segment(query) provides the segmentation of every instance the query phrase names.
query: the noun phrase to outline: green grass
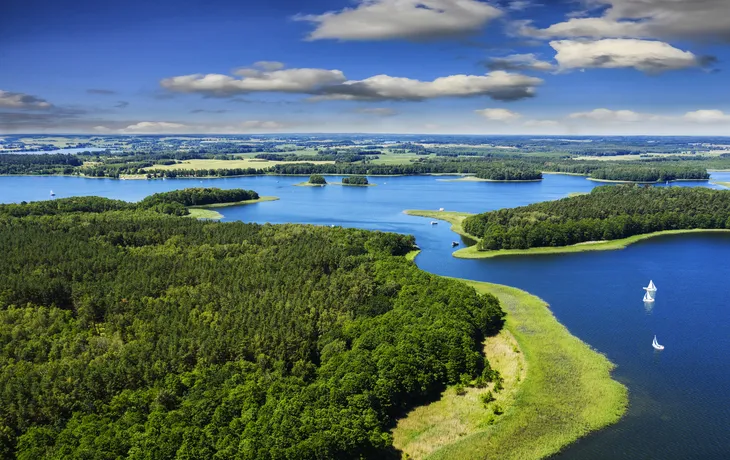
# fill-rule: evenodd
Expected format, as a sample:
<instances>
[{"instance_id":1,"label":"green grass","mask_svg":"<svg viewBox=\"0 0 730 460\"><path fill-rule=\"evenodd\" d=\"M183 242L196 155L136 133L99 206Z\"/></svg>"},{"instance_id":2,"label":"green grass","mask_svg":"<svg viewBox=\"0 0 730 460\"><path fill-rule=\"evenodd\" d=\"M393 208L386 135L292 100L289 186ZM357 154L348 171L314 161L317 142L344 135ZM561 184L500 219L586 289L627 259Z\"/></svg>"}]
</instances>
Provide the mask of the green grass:
<instances>
[{"instance_id":1,"label":"green grass","mask_svg":"<svg viewBox=\"0 0 730 460\"><path fill-rule=\"evenodd\" d=\"M213 170L224 169L247 168L265 169L278 164L285 164L300 163L302 162L282 161L273 161L251 158L240 158L242 159L230 160L198 159L187 160L173 165L154 165L144 170L175 170L186 169L195 170L206 169ZM306 161L315 164L333 164L333 161Z\"/></svg>"},{"instance_id":2,"label":"green grass","mask_svg":"<svg viewBox=\"0 0 730 460\"><path fill-rule=\"evenodd\" d=\"M186 217L200 219L219 220L225 217L220 213L216 211L208 209L198 208L188 208L189 213Z\"/></svg>"},{"instance_id":3,"label":"green grass","mask_svg":"<svg viewBox=\"0 0 730 460\"><path fill-rule=\"evenodd\" d=\"M280 200L279 198L274 196L262 196L255 200L251 200L226 203L217 203L213 204L188 207L189 214L186 217L201 219L219 220L225 217L221 214L211 208L219 208L237 206L253 204L263 202Z\"/></svg>"},{"instance_id":4,"label":"green grass","mask_svg":"<svg viewBox=\"0 0 730 460\"><path fill-rule=\"evenodd\" d=\"M306 187L323 187L327 185L331 185L329 183L325 184L314 184L307 181L299 183L296 184L292 184L295 186Z\"/></svg>"},{"instance_id":5,"label":"green grass","mask_svg":"<svg viewBox=\"0 0 730 460\"><path fill-rule=\"evenodd\" d=\"M462 223L465 218L474 215L470 213L450 211L439 211L417 210L407 210L403 212L408 215L431 218L451 223L451 230L460 235L474 240L478 240L478 238L467 233L463 228Z\"/></svg>"},{"instance_id":6,"label":"green grass","mask_svg":"<svg viewBox=\"0 0 730 460\"><path fill-rule=\"evenodd\" d=\"M714 181L711 183L718 185L720 185L724 187L730 188L730 182Z\"/></svg>"},{"instance_id":7,"label":"green grass","mask_svg":"<svg viewBox=\"0 0 730 460\"><path fill-rule=\"evenodd\" d=\"M627 388L612 379L610 373L614 366L609 360L572 335L555 319L547 304L538 298L518 289L494 284L461 280L481 293L492 293L498 297L507 314L505 329L514 337L525 360L526 375L517 388L512 400L503 401L504 415L498 416L490 426L488 410L484 413L482 423L463 423L454 442L449 442L422 458L437 459L477 459L524 460L544 458L555 453L581 437L618 421L625 411L628 403ZM443 430L451 430L448 425L432 427L445 418L443 414L422 411L428 417L410 422L412 426L424 425L426 431L433 429L429 437L436 439ZM475 417L474 407L443 405L455 411L468 410L465 420ZM411 443L419 434L411 433ZM414 458L421 458L417 450ZM417 410L412 413L419 417ZM396 428L396 438L400 436Z\"/></svg>"},{"instance_id":8,"label":"green grass","mask_svg":"<svg viewBox=\"0 0 730 460\"><path fill-rule=\"evenodd\" d=\"M201 209L216 208L236 206L252 204L263 202L276 201L281 198L274 196L261 196L255 200L248 200L235 202L221 203L217 203L205 205L192 206L187 209Z\"/></svg>"}]
</instances>

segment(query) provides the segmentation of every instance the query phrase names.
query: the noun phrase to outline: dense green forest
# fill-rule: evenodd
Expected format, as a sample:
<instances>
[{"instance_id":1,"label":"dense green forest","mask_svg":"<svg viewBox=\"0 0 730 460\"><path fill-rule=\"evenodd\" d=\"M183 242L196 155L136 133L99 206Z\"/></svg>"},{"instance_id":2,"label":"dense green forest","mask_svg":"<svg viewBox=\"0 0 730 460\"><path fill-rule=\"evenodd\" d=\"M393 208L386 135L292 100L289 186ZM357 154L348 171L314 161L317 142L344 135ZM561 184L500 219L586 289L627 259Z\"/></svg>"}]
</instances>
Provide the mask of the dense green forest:
<instances>
[{"instance_id":1,"label":"dense green forest","mask_svg":"<svg viewBox=\"0 0 730 460\"><path fill-rule=\"evenodd\" d=\"M165 215L127 203L94 197L0 206L0 441L0 458L270 459L383 458L393 451L389 431L395 418L414 405L437 398L448 383L491 379L494 375L480 351L483 336L499 331L504 317L496 297L480 295L462 283L429 275L401 256L413 249L413 237L385 233L313 226L202 222ZM26 209L22 217L15 217L17 209Z\"/></svg>"},{"instance_id":2,"label":"dense green forest","mask_svg":"<svg viewBox=\"0 0 730 460\"><path fill-rule=\"evenodd\" d=\"M708 229L730 229L730 191L721 191L702 188L667 187L650 187L633 185L597 187L589 194L521 207L494 211L469 217L462 222L466 232L481 238L478 248L482 250L513 249L525 249L535 247L564 246L588 241L613 240L635 235L667 230L703 228Z\"/></svg>"},{"instance_id":3,"label":"dense green forest","mask_svg":"<svg viewBox=\"0 0 730 460\"><path fill-rule=\"evenodd\" d=\"M77 156L62 154L0 154L0 174L72 174L76 167L82 166L82 162Z\"/></svg>"},{"instance_id":4,"label":"dense green forest","mask_svg":"<svg viewBox=\"0 0 730 460\"><path fill-rule=\"evenodd\" d=\"M636 166L622 166L609 166L600 168L592 171L590 177L595 179L642 182L660 182L678 180L707 180L711 177L705 168L686 166L666 166L658 167Z\"/></svg>"},{"instance_id":5,"label":"dense green forest","mask_svg":"<svg viewBox=\"0 0 730 460\"><path fill-rule=\"evenodd\" d=\"M483 179L502 181L539 180L543 178L542 172L532 165L526 164L500 164L498 163L481 169L476 173L476 177Z\"/></svg>"},{"instance_id":6,"label":"dense green forest","mask_svg":"<svg viewBox=\"0 0 730 460\"><path fill-rule=\"evenodd\" d=\"M369 184L368 179L364 176L352 176L348 177L345 177L342 179L342 183L348 185L361 185L361 186Z\"/></svg>"},{"instance_id":7,"label":"dense green forest","mask_svg":"<svg viewBox=\"0 0 730 460\"><path fill-rule=\"evenodd\" d=\"M128 202L97 197L71 197L37 202L0 205L0 215L19 217L34 215L52 215L81 212L88 213L100 213L108 211L137 210L155 211L160 213L181 216L189 214L187 206L238 202L258 199L259 195L255 191L240 189L223 190L218 188L190 188L168 192L163 192L151 195L137 203Z\"/></svg>"},{"instance_id":8,"label":"dense green forest","mask_svg":"<svg viewBox=\"0 0 730 460\"><path fill-rule=\"evenodd\" d=\"M327 183L326 179L322 175L318 174L313 174L309 177L308 182L309 184L320 185L326 185Z\"/></svg>"}]
</instances>

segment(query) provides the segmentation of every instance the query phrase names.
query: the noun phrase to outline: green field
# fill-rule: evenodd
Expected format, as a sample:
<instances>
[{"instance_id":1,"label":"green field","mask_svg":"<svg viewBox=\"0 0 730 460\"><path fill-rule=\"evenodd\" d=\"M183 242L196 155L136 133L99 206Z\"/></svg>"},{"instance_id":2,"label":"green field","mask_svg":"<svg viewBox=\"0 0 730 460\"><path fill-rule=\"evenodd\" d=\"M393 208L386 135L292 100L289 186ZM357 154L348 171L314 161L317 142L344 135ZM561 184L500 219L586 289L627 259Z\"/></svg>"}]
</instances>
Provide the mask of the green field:
<instances>
[{"instance_id":1,"label":"green field","mask_svg":"<svg viewBox=\"0 0 730 460\"><path fill-rule=\"evenodd\" d=\"M540 299L518 289L494 284L462 280L480 292L496 295L507 313L505 332L485 343L485 352L494 366L504 372L505 388L494 403L502 407L504 415L494 416L489 405L485 409L477 398L481 390L472 389L462 396L458 396L452 387L444 393L441 400L414 410L399 422L394 432L395 445L403 450L412 458L447 459L515 459L524 460L544 458L557 452L580 437L618 421L625 411L628 403L627 388L612 379L610 373L614 366L607 358L573 336L554 317L547 304Z\"/></svg>"},{"instance_id":2,"label":"green field","mask_svg":"<svg viewBox=\"0 0 730 460\"><path fill-rule=\"evenodd\" d=\"M724 187L730 188L730 182L713 181L712 183L718 185L720 185Z\"/></svg>"},{"instance_id":3,"label":"green field","mask_svg":"<svg viewBox=\"0 0 730 460\"><path fill-rule=\"evenodd\" d=\"M274 161L250 158L243 158L236 160L226 160L198 159L188 160L172 165L155 165L144 169L147 170L172 170L189 169L194 170L209 169L225 169L248 168L265 169L278 164L290 164L299 162L283 161ZM318 164L333 164L333 161L311 161L311 163Z\"/></svg>"},{"instance_id":4,"label":"green field","mask_svg":"<svg viewBox=\"0 0 730 460\"><path fill-rule=\"evenodd\" d=\"M468 217L474 215L470 213L450 211L439 211L417 210L407 210L403 213L413 216L426 217L449 222L451 225L451 230L460 235L476 241L478 238L469 234L463 229L462 224L463 220Z\"/></svg>"}]
</instances>

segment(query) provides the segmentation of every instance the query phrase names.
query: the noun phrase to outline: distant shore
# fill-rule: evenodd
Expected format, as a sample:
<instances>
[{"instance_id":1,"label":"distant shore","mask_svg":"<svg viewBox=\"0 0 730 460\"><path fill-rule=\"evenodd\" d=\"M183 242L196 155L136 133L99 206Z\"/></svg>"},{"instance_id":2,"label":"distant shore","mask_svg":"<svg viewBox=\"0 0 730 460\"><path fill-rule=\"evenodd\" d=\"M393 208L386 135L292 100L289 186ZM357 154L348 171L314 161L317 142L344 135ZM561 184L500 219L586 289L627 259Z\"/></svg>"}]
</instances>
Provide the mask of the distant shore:
<instances>
[{"instance_id":1,"label":"distant shore","mask_svg":"<svg viewBox=\"0 0 730 460\"><path fill-rule=\"evenodd\" d=\"M455 179L438 179L439 181L448 182L495 182L499 183L520 182L539 182L544 179L520 180L499 180L479 178L474 176L466 176L461 178Z\"/></svg>"},{"instance_id":2,"label":"distant shore","mask_svg":"<svg viewBox=\"0 0 730 460\"><path fill-rule=\"evenodd\" d=\"M666 182L672 183L675 182L707 182L711 179L677 179L666 181L640 181L618 180L598 179L587 177L588 180L596 182L607 183L632 184L647 184L651 185L656 184L660 184Z\"/></svg>"}]
</instances>

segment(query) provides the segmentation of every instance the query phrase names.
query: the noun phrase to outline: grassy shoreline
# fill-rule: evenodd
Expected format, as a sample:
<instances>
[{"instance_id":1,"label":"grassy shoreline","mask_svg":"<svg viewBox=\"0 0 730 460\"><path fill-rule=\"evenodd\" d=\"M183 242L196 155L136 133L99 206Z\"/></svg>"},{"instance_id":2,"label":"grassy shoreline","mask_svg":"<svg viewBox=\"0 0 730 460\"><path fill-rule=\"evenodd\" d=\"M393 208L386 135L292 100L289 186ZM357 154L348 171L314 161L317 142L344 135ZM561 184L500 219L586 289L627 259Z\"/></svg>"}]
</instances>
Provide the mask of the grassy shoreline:
<instances>
[{"instance_id":1,"label":"grassy shoreline","mask_svg":"<svg viewBox=\"0 0 730 460\"><path fill-rule=\"evenodd\" d=\"M473 176L466 176L461 178L455 179L439 179L439 181L446 182L483 182L506 183L512 183L535 182L540 182L544 179L522 180L500 180L486 179L480 178Z\"/></svg>"},{"instance_id":2,"label":"grassy shoreline","mask_svg":"<svg viewBox=\"0 0 730 460\"><path fill-rule=\"evenodd\" d=\"M472 213L449 211L439 211L417 210L405 210L404 213L412 216L433 218L439 220L449 222L451 225L451 230L456 233L464 237L477 241L479 238L466 232L463 228L462 223L465 218L473 215Z\"/></svg>"},{"instance_id":3,"label":"grassy shoreline","mask_svg":"<svg viewBox=\"0 0 730 460\"><path fill-rule=\"evenodd\" d=\"M730 188L730 182L717 181L713 181L710 183L714 184L729 188Z\"/></svg>"},{"instance_id":4,"label":"grassy shoreline","mask_svg":"<svg viewBox=\"0 0 730 460\"><path fill-rule=\"evenodd\" d=\"M681 230L670 230L630 236L626 238L607 241L585 242L569 246L551 247L541 247L526 249L512 249L488 251L478 251L476 245L457 250L452 255L457 258L468 259L480 259L504 256L547 254L555 254L623 249L630 245L646 239L667 235L673 235L689 233L721 233L730 232L730 229L683 229ZM413 210L408 210L404 213L409 215L432 218L452 223L451 230L460 235L478 242L478 237L468 234L463 228L462 223L465 218L474 214L460 212Z\"/></svg>"},{"instance_id":5,"label":"grassy shoreline","mask_svg":"<svg viewBox=\"0 0 730 460\"><path fill-rule=\"evenodd\" d=\"M237 206L253 204L263 202L279 200L279 197L273 196L262 196L255 200L250 200L226 203L217 203L205 205L193 206L189 206L187 210L191 213L187 217L200 219L219 220L224 217L222 214L212 209L219 208Z\"/></svg>"},{"instance_id":6,"label":"grassy shoreline","mask_svg":"<svg viewBox=\"0 0 730 460\"><path fill-rule=\"evenodd\" d=\"M480 292L496 295L507 313L505 330L493 345L492 354L500 347L503 355L495 358L494 366L505 373L505 389L496 395L504 413L496 417L478 402L479 393L490 390L472 389L463 396L456 395L453 388L447 389L439 401L415 409L399 422L394 432L395 444L412 458L446 459L459 458L540 459L554 454L583 436L617 422L625 412L628 402L627 388L611 378L612 362L572 335L556 319L544 301L519 289L488 283L460 279ZM510 351L510 336L516 343Z\"/></svg>"}]
</instances>

